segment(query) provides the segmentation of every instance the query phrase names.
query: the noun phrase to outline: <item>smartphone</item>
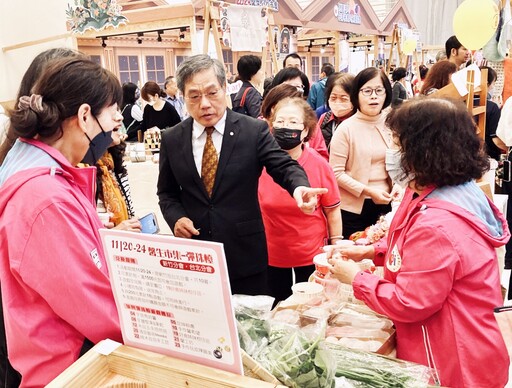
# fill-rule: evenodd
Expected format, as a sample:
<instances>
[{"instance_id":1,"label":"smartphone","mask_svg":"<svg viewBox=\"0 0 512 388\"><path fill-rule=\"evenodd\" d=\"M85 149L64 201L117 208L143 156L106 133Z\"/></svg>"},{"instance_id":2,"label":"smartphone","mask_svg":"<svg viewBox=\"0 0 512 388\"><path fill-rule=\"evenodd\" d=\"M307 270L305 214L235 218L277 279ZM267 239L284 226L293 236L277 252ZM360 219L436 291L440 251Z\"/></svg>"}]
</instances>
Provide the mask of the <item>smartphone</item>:
<instances>
[{"instance_id":1,"label":"smartphone","mask_svg":"<svg viewBox=\"0 0 512 388\"><path fill-rule=\"evenodd\" d=\"M159 228L156 217L155 213L152 212L140 218L139 219L139 220L141 224L141 232L144 233L151 234L155 234L159 232Z\"/></svg>"}]
</instances>

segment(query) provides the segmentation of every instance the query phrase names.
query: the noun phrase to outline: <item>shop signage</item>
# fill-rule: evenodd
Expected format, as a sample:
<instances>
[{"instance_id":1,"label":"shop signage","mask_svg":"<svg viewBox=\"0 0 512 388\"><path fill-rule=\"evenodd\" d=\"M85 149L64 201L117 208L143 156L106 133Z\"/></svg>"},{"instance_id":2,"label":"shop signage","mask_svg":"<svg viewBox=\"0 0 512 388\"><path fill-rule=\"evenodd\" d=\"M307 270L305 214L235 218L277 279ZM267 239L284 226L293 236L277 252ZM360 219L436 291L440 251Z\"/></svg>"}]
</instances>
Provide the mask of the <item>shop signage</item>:
<instances>
[{"instance_id":1,"label":"shop signage","mask_svg":"<svg viewBox=\"0 0 512 388\"><path fill-rule=\"evenodd\" d=\"M243 374L241 355L233 310L226 262L222 243L177 238L163 235L147 235L121 231L102 229L100 231L108 265L111 283L120 319L123 338L125 344L239 374Z\"/></svg>"},{"instance_id":2,"label":"shop signage","mask_svg":"<svg viewBox=\"0 0 512 388\"><path fill-rule=\"evenodd\" d=\"M346 3L342 2L338 2L334 7L333 11L336 18L339 22L354 24L361 24L361 17L360 12L361 8L359 4L354 3L354 1L350 1Z\"/></svg>"},{"instance_id":3,"label":"shop signage","mask_svg":"<svg viewBox=\"0 0 512 388\"><path fill-rule=\"evenodd\" d=\"M241 5L249 5L263 7L267 7L271 9L276 12L279 11L279 7L278 0L236 0L236 4Z\"/></svg>"},{"instance_id":4,"label":"shop signage","mask_svg":"<svg viewBox=\"0 0 512 388\"><path fill-rule=\"evenodd\" d=\"M280 39L280 48L279 53L282 54L289 54L290 52L290 41L291 37L290 34L290 30L286 27L281 30Z\"/></svg>"}]
</instances>

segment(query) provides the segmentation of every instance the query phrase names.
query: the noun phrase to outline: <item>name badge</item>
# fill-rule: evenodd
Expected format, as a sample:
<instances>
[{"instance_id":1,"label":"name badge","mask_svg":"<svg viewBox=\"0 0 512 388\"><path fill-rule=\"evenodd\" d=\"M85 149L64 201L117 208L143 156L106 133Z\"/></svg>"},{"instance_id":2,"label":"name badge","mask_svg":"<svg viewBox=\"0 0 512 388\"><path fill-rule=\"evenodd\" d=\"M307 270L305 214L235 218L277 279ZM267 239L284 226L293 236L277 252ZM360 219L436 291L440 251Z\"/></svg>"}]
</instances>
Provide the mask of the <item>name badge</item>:
<instances>
[{"instance_id":1,"label":"name badge","mask_svg":"<svg viewBox=\"0 0 512 388\"><path fill-rule=\"evenodd\" d=\"M400 255L396 244L395 244L387 261L386 264L387 269L395 273L401 268L402 260L402 259Z\"/></svg>"}]
</instances>

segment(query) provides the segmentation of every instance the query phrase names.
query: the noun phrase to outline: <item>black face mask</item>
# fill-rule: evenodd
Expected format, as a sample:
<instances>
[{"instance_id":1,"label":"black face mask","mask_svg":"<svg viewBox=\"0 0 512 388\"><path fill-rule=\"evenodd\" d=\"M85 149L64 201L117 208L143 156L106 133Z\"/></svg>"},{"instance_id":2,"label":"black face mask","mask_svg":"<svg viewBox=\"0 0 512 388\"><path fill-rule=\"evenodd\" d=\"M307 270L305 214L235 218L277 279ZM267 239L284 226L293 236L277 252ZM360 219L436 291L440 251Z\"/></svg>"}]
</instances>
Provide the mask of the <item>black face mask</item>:
<instances>
[{"instance_id":1,"label":"black face mask","mask_svg":"<svg viewBox=\"0 0 512 388\"><path fill-rule=\"evenodd\" d=\"M298 130L286 128L273 128L273 134L277 142L283 150L288 150L292 149L296 147L302 143L301 135L303 130Z\"/></svg>"},{"instance_id":2,"label":"black face mask","mask_svg":"<svg viewBox=\"0 0 512 388\"><path fill-rule=\"evenodd\" d=\"M92 166L95 165L112 143L112 131L106 132L103 129L97 118L95 118L99 125L101 130L102 131L98 134L91 140L86 132L85 135L88 138L90 145L88 150L82 161L82 163L88 164Z\"/></svg>"}]
</instances>

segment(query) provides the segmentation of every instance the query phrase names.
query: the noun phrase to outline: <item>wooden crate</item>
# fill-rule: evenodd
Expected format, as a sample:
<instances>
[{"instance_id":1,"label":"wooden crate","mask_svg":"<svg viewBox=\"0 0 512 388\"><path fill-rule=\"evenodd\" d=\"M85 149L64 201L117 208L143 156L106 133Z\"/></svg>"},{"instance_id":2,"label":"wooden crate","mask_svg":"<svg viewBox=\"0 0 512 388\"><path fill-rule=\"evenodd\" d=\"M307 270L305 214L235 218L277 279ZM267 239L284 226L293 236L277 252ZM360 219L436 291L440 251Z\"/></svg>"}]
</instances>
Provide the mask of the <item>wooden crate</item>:
<instances>
[{"instance_id":1,"label":"wooden crate","mask_svg":"<svg viewBox=\"0 0 512 388\"><path fill-rule=\"evenodd\" d=\"M61 374L47 386L51 388L62 387L121 387L125 388L130 387L136 388L141 387L175 387L191 388L198 387L219 388L223 387L242 388L248 387L255 388L275 388L284 386L247 377L163 355L122 345L107 355L100 354L97 350L103 344L100 342Z\"/></svg>"}]
</instances>

